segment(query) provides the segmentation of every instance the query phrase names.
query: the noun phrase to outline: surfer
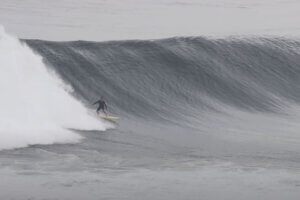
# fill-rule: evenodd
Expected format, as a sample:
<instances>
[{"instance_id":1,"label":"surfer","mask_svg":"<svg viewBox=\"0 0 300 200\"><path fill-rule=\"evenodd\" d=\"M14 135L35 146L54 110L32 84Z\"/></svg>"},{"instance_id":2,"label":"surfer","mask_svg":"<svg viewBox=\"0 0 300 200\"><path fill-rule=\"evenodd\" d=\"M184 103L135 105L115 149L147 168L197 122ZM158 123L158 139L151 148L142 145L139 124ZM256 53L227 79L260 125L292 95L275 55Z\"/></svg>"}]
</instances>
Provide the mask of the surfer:
<instances>
[{"instance_id":1,"label":"surfer","mask_svg":"<svg viewBox=\"0 0 300 200\"><path fill-rule=\"evenodd\" d=\"M98 104L97 113L98 115L99 113L99 111L102 110L107 116L107 111L106 113L107 109L107 106L105 102L103 97L101 97L101 99L95 102L93 105Z\"/></svg>"}]
</instances>

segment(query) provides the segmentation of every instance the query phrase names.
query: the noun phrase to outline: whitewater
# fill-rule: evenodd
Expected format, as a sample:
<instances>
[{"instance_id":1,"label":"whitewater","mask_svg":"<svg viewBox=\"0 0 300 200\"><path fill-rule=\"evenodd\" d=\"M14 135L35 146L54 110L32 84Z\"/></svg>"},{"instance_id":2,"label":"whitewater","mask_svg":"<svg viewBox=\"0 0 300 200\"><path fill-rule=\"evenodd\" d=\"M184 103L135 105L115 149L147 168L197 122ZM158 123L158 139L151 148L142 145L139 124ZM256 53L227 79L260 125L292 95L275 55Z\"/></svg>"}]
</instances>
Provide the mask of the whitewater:
<instances>
[{"instance_id":1,"label":"whitewater","mask_svg":"<svg viewBox=\"0 0 300 200\"><path fill-rule=\"evenodd\" d=\"M1 70L0 87L1 93L0 108L1 112L0 139L0 150L5 149L23 147L34 144L46 144L72 142L78 142L81 137L67 129L94 130L105 130L107 126L97 120L89 114L87 109L78 101L71 96L72 88L63 82L52 69L47 68L43 63L41 57L37 55L25 45L21 44L19 40L5 33L3 27L0 31L0 55Z\"/></svg>"}]
</instances>

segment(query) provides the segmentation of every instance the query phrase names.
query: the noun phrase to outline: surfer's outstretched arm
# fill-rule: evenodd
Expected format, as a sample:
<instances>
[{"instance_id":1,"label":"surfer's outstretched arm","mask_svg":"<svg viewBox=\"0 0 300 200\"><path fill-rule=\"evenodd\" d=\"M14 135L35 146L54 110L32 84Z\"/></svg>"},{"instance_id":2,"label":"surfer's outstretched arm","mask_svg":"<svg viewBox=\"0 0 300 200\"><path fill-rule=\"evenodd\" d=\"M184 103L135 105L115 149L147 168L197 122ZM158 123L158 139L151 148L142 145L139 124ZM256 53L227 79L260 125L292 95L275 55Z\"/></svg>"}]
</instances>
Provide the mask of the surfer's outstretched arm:
<instances>
[{"instance_id":1,"label":"surfer's outstretched arm","mask_svg":"<svg viewBox=\"0 0 300 200\"><path fill-rule=\"evenodd\" d=\"M97 101L91 105L94 105L100 102L98 101L100 100Z\"/></svg>"}]
</instances>

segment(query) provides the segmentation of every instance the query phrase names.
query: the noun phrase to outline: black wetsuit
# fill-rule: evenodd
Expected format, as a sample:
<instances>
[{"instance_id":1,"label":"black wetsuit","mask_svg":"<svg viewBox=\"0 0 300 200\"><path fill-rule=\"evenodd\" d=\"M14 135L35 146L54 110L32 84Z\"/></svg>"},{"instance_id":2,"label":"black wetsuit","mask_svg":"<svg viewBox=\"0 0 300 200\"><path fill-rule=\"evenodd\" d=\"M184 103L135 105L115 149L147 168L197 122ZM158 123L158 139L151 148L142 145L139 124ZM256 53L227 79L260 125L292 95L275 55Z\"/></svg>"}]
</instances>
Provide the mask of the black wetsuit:
<instances>
[{"instance_id":1,"label":"black wetsuit","mask_svg":"<svg viewBox=\"0 0 300 200\"><path fill-rule=\"evenodd\" d=\"M99 104L97 109L97 113L101 110L103 110L105 113L105 108L107 111L107 106L104 100L100 100L96 101L93 105L94 105L98 103Z\"/></svg>"}]
</instances>

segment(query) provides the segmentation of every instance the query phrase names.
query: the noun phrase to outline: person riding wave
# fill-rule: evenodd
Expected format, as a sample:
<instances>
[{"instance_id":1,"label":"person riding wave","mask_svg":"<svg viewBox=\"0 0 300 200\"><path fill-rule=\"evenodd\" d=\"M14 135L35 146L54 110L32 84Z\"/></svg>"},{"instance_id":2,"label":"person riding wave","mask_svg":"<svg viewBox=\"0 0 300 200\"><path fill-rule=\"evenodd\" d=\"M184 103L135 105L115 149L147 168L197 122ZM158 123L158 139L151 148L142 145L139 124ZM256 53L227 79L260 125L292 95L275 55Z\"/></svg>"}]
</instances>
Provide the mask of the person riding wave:
<instances>
[{"instance_id":1,"label":"person riding wave","mask_svg":"<svg viewBox=\"0 0 300 200\"><path fill-rule=\"evenodd\" d=\"M96 112L97 112L98 115L100 110L102 110L107 116L107 111L106 113L107 109L107 106L105 102L103 97L100 97L102 98L94 103L93 104L93 105L98 104L98 107Z\"/></svg>"}]
</instances>

